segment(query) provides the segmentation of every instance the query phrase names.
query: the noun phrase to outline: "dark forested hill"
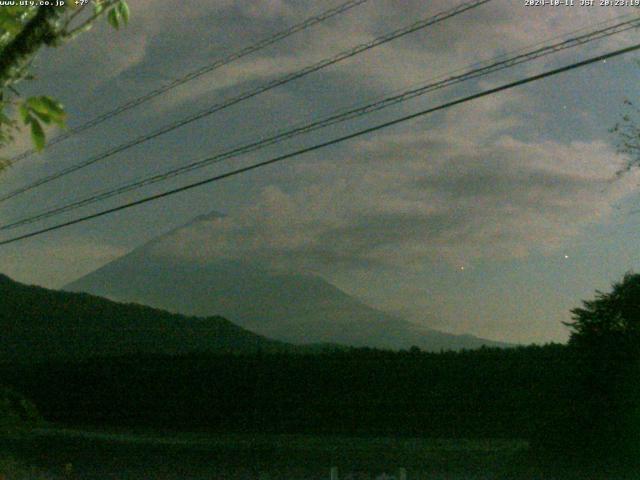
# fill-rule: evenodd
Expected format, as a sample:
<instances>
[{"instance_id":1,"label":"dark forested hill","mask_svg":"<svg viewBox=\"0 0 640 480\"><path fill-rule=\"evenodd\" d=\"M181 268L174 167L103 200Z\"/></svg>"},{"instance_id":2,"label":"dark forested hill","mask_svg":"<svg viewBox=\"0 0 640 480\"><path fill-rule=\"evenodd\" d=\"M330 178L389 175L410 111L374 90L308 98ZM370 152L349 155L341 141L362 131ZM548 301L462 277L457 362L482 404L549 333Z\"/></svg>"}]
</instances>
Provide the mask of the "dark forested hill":
<instances>
[{"instance_id":1,"label":"dark forested hill","mask_svg":"<svg viewBox=\"0 0 640 480\"><path fill-rule=\"evenodd\" d=\"M0 274L0 330L2 334L0 345L0 361L23 362L41 361L54 358L74 360L99 355L115 355L141 353L179 354L184 353L208 353L224 351L251 351L287 348L285 344L267 339L243 329L220 317L189 317L135 304L123 304L87 294L56 291L18 283Z\"/></svg>"}]
</instances>

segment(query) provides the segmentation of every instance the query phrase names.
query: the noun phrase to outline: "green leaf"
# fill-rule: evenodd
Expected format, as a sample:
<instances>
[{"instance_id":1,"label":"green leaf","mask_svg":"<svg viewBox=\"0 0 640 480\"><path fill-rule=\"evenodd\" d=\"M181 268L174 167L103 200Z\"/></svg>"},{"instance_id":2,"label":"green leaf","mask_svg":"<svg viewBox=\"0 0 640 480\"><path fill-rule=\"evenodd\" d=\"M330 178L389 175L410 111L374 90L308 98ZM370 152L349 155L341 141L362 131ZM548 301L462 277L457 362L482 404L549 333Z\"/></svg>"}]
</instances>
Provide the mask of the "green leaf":
<instances>
[{"instance_id":1,"label":"green leaf","mask_svg":"<svg viewBox=\"0 0 640 480\"><path fill-rule=\"evenodd\" d=\"M1 29L12 34L16 34L20 32L24 26L24 22L21 20L21 16L19 11L12 11L6 7L3 7L0 11L0 29Z\"/></svg>"},{"instance_id":2,"label":"green leaf","mask_svg":"<svg viewBox=\"0 0 640 480\"><path fill-rule=\"evenodd\" d=\"M125 0L120 0L116 8L118 9L120 17L122 20L122 24L125 25L128 23L130 15L130 10L128 5Z\"/></svg>"},{"instance_id":3,"label":"green leaf","mask_svg":"<svg viewBox=\"0 0 640 480\"><path fill-rule=\"evenodd\" d=\"M25 107L32 111L41 113L48 114L50 108L42 101L42 97L29 97L24 103Z\"/></svg>"},{"instance_id":4,"label":"green leaf","mask_svg":"<svg viewBox=\"0 0 640 480\"><path fill-rule=\"evenodd\" d=\"M40 112L34 111L32 112L34 116L45 124L49 125L53 119L48 115Z\"/></svg>"},{"instance_id":5,"label":"green leaf","mask_svg":"<svg viewBox=\"0 0 640 480\"><path fill-rule=\"evenodd\" d=\"M51 98L46 96L40 96L38 97L31 97L26 101L26 105L40 118L47 124L53 122L63 127L66 117L62 104Z\"/></svg>"},{"instance_id":6,"label":"green leaf","mask_svg":"<svg viewBox=\"0 0 640 480\"><path fill-rule=\"evenodd\" d=\"M120 26L119 21L120 23L120 18L119 12L117 8L112 8L108 13L107 17L108 23L114 28L118 30Z\"/></svg>"},{"instance_id":7,"label":"green leaf","mask_svg":"<svg viewBox=\"0 0 640 480\"><path fill-rule=\"evenodd\" d=\"M43 150L45 145L45 134L40 123L39 124L38 120L32 117L32 121L30 122L31 126L31 134L32 140L35 146L37 151Z\"/></svg>"},{"instance_id":8,"label":"green leaf","mask_svg":"<svg viewBox=\"0 0 640 480\"><path fill-rule=\"evenodd\" d=\"M30 114L30 110L26 104L22 103L19 107L19 112L22 120L25 124L28 123L31 116Z\"/></svg>"},{"instance_id":9,"label":"green leaf","mask_svg":"<svg viewBox=\"0 0 640 480\"><path fill-rule=\"evenodd\" d=\"M57 112L63 114L64 114L64 109L63 105L59 102L50 97L46 96L40 96L42 97L38 97L40 101L41 102L48 107L48 109L52 112Z\"/></svg>"}]
</instances>

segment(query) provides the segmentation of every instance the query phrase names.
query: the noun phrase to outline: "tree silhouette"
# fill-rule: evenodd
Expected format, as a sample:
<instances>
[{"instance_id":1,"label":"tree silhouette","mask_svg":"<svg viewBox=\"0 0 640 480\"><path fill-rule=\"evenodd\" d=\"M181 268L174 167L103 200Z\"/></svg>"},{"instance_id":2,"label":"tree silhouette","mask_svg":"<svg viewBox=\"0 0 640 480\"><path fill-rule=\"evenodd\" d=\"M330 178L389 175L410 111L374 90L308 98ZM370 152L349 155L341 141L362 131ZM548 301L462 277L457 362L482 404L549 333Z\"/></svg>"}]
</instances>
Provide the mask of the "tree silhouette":
<instances>
[{"instance_id":1,"label":"tree silhouette","mask_svg":"<svg viewBox=\"0 0 640 480\"><path fill-rule=\"evenodd\" d=\"M631 458L640 454L640 407L638 381L640 370L640 274L627 273L621 281L613 284L611 293L596 292L595 300L584 301L582 307L572 310L572 321L565 323L571 330L569 345L576 354L577 370L576 385L573 393L575 405L579 406L572 417L573 442L587 454L609 459L618 458Z\"/></svg>"},{"instance_id":2,"label":"tree silhouette","mask_svg":"<svg viewBox=\"0 0 640 480\"><path fill-rule=\"evenodd\" d=\"M572 309L573 321L564 323L571 328L570 344L592 348L600 348L607 346L616 347L628 353L638 353L640 334L640 274L627 273L621 282L615 283L610 293L596 292L596 299L584 301L582 308Z\"/></svg>"},{"instance_id":3,"label":"tree silhouette","mask_svg":"<svg viewBox=\"0 0 640 480\"><path fill-rule=\"evenodd\" d=\"M624 111L621 115L620 119L611 130L617 137L617 145L618 153L627 156L625 165L618 171L618 177L640 166L640 110L631 100L624 100Z\"/></svg>"}]
</instances>

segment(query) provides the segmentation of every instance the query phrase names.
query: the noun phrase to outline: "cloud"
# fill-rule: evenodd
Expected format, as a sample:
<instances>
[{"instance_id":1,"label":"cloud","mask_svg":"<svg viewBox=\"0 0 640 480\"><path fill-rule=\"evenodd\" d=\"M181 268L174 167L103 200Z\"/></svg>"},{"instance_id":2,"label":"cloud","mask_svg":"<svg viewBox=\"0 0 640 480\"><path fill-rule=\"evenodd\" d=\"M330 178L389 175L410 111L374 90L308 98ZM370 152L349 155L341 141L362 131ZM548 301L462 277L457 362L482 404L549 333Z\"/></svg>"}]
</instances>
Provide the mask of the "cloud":
<instances>
[{"instance_id":1,"label":"cloud","mask_svg":"<svg viewBox=\"0 0 640 480\"><path fill-rule=\"evenodd\" d=\"M296 182L286 189L274 185L264 189L257 203L211 224L203 238L217 238L217 242L204 242L210 255L292 258L309 265L410 262L429 257L466 258L525 255L534 248L554 247L574 235L587 223L606 218L611 204L629 192L628 180L614 185L608 183L615 154L607 144L597 140L578 142L539 138L522 122L526 112L543 110L537 103L540 99L522 94L497 95L440 114L438 123L414 123L425 131L409 128L361 141L331 158L296 166ZM196 0L185 7L182 1L133 0L131 26L114 33L104 25L64 47L57 67L50 62L48 78L61 78L61 84L78 86L79 98L102 85L124 85L138 88L118 93L123 101L156 87L134 73L152 67L174 78L282 29L326 8L278 0L213 2ZM510 1L497 0L416 34L412 34L317 74L318 81L334 100L331 108L343 107L350 93L373 96L373 92L396 90L486 58L622 14L626 9L576 8L525 8ZM217 89L227 89L281 75L426 16L451 8L451 2L440 0L426 4L417 0L391 4L370 2L328 22L316 26L266 50L199 79L160 98L155 106L131 114L152 116L153 122L165 122L158 109L173 111L177 104L199 99ZM304 109L304 100L317 98L318 92L303 85L282 109L292 113ZM114 177L95 179L102 189ZM247 130L253 138L265 132L252 130L249 118ZM228 134L223 124L219 130L221 138ZM90 76L81 66L91 64ZM82 108L92 109L92 103L83 102ZM124 131L118 123L113 131Z\"/></svg>"},{"instance_id":2,"label":"cloud","mask_svg":"<svg viewBox=\"0 0 640 480\"><path fill-rule=\"evenodd\" d=\"M527 8L507 0L497 0L378 47L329 69L338 76L360 84L362 89L393 91L446 74L480 61L537 44L550 42L571 31L610 21L624 13L634 12L634 8ZM242 61L239 67L228 66L180 91L180 95L166 100L172 106L177 98L182 101L195 100L223 86L239 86L249 80L281 75L367 42L380 35L452 8L451 2L443 0L426 3L416 0L386 5L374 2L357 7L346 14L315 26ZM200 12L191 22L177 22L169 2L160 2L166 8L158 7L145 14L144 24L156 25L151 42L161 42L166 30L171 30L174 51L185 52L199 46L189 57L204 64L255 42L325 9L317 6L311 10L293 2L264 0L235 2L199 2L189 8L190 12ZM591 46L591 52L620 45L634 33L628 32ZM192 24L206 18L209 24L206 36ZM539 63L526 69L540 69ZM157 25L164 25L164 30L158 30Z\"/></svg>"},{"instance_id":3,"label":"cloud","mask_svg":"<svg viewBox=\"0 0 640 480\"><path fill-rule=\"evenodd\" d=\"M71 281L126 253L128 249L104 243L100 244L92 240L62 238L38 249L29 248L29 244L18 244L6 246L0 259L0 271L18 281L46 286L52 288L59 288Z\"/></svg>"},{"instance_id":4,"label":"cloud","mask_svg":"<svg viewBox=\"0 0 640 480\"><path fill-rule=\"evenodd\" d=\"M147 54L147 47L153 32L147 31L136 24L115 32L101 17L94 25L91 31L82 34L75 39L56 49L44 49L41 53L44 60L38 59L35 66L36 80L32 87L39 88L56 89L56 95L67 93L77 96L78 92L94 93L98 88L118 79L121 74L141 63ZM91 75L80 75L77 73L85 71L87 64L91 66ZM53 78L57 80L46 85L42 81Z\"/></svg>"},{"instance_id":5,"label":"cloud","mask_svg":"<svg viewBox=\"0 0 640 480\"><path fill-rule=\"evenodd\" d=\"M173 240L160 248L200 259L257 259L280 267L312 269L318 271L381 265L408 267L427 259L442 258L456 264L471 262L480 258L510 258L526 256L533 251L553 251L572 239L587 225L606 220L615 203L633 190L637 176L613 181L619 160L611 146L600 141L562 143L555 140L520 140L509 133L519 122L508 112L524 100L517 95L478 102L463 113L448 113L439 127L420 132L413 129L380 135L359 142L348 152L295 167L298 188L265 187L256 202L224 218L211 220L177 232Z\"/></svg>"},{"instance_id":6,"label":"cloud","mask_svg":"<svg viewBox=\"0 0 640 480\"><path fill-rule=\"evenodd\" d=\"M50 49L37 71L44 79L56 78L56 93L75 105L74 98L79 98L78 109L91 109L84 100L97 92L117 90L124 100L130 99L271 35L341 2L337 0L321 6L281 0L221 1L194 0L187 5L179 0L133 0L131 21L127 27L115 32L101 20L94 30L65 45L62 49ZM463 66L557 36L561 32L566 32L634 11L630 8L526 8L509 0L497 0L392 42L329 69L336 77L357 84L361 90L393 91L448 73ZM301 32L233 66L229 65L154 101L157 110L165 112L180 102L197 101L221 88L240 87L247 82L280 75L325 58L417 20L452 8L451 2L440 0L428 3L412 0L400 3L368 2L328 21ZM621 45L622 37L613 37L607 45ZM316 78L332 80L317 72ZM83 73L88 65L91 69L90 74Z\"/></svg>"}]
</instances>

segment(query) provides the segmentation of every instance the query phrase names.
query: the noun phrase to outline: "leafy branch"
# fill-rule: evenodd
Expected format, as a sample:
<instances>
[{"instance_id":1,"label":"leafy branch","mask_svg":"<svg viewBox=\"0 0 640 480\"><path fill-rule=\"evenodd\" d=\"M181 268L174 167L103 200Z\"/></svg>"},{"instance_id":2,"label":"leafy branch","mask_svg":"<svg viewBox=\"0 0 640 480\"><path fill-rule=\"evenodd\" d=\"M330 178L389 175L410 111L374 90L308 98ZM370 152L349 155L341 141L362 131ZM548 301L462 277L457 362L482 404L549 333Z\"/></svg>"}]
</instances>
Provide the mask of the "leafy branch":
<instances>
[{"instance_id":1,"label":"leafy branch","mask_svg":"<svg viewBox=\"0 0 640 480\"><path fill-rule=\"evenodd\" d=\"M50 7L8 6L0 9L0 148L13 142L15 133L23 126L29 127L35 149L40 151L44 148L46 139L44 125L56 125L64 129L66 116L63 106L56 100L44 95L22 99L16 86L19 82L35 78L28 72L36 55L43 46L57 47L90 29L99 17L104 16L113 28L118 29L128 23L130 13L128 5L125 0L94 0L90 9L88 2L77 6L71 1L64 7ZM8 164L0 160L0 170Z\"/></svg>"},{"instance_id":2,"label":"leafy branch","mask_svg":"<svg viewBox=\"0 0 640 480\"><path fill-rule=\"evenodd\" d=\"M624 101L626 111L621 116L620 120L610 131L618 136L617 146L617 153L630 156L627 163L618 173L619 176L629 172L632 168L640 166L640 109L629 100Z\"/></svg>"}]
</instances>

